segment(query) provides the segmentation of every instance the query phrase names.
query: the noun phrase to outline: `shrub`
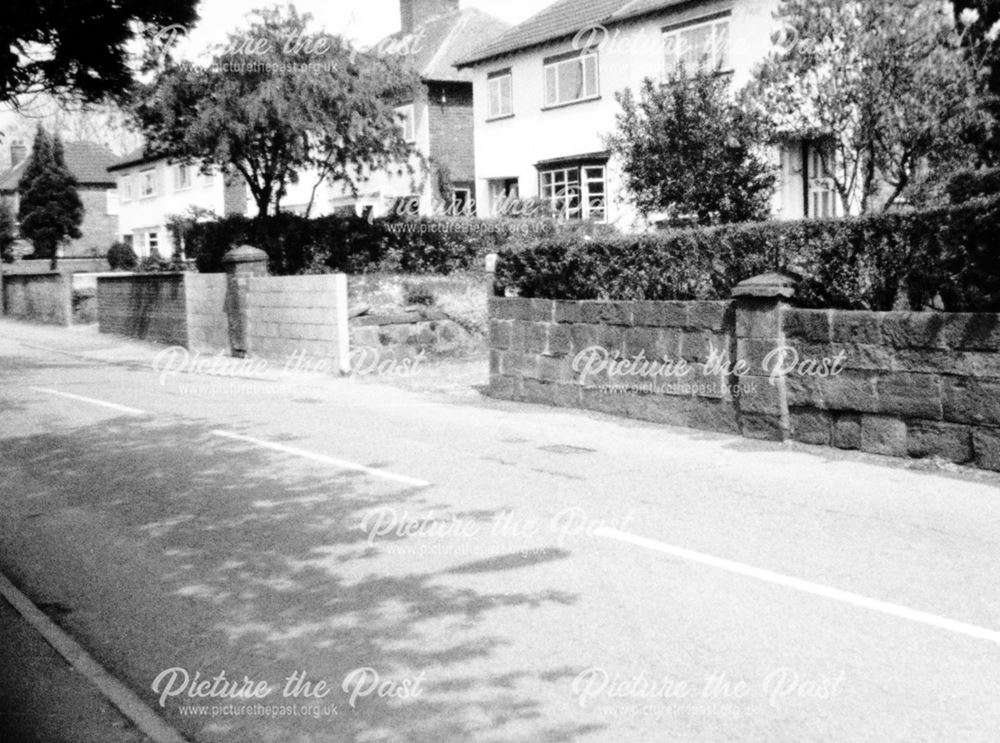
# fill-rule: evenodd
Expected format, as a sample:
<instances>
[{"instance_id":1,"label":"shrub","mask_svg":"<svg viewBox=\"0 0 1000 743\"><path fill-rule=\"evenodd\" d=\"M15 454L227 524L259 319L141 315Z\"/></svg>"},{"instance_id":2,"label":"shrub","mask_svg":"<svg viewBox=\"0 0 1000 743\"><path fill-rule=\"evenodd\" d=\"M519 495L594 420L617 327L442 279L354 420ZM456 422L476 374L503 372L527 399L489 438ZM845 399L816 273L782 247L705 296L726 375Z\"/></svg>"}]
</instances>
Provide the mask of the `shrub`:
<instances>
[{"instance_id":1,"label":"shrub","mask_svg":"<svg viewBox=\"0 0 1000 743\"><path fill-rule=\"evenodd\" d=\"M781 270L801 276L795 302L804 307L892 310L903 289L914 310L939 305L950 311L1000 311L1000 253L993 246L1000 223L1000 198L921 212L880 214L854 218L741 224L649 235L600 238L587 242L571 239L545 239L526 249L501 251L496 276L498 287L514 290L519 296L561 299L622 299L671 300L728 298L736 283L766 271Z\"/></svg>"},{"instance_id":2,"label":"shrub","mask_svg":"<svg viewBox=\"0 0 1000 743\"><path fill-rule=\"evenodd\" d=\"M430 306L435 304L436 298L431 288L424 284L404 283L403 288L404 292L403 301L404 305L415 305Z\"/></svg>"},{"instance_id":3,"label":"shrub","mask_svg":"<svg viewBox=\"0 0 1000 743\"><path fill-rule=\"evenodd\" d=\"M134 270L138 264L138 259L132 248L122 242L119 241L114 243L108 251L106 255L107 260L112 270Z\"/></svg>"},{"instance_id":4,"label":"shrub","mask_svg":"<svg viewBox=\"0 0 1000 743\"><path fill-rule=\"evenodd\" d=\"M954 204L962 204L977 198L1000 195L1000 168L993 169L973 170L963 170L952 175L946 188L950 202Z\"/></svg>"},{"instance_id":5,"label":"shrub","mask_svg":"<svg viewBox=\"0 0 1000 743\"><path fill-rule=\"evenodd\" d=\"M222 256L231 248L245 243L268 252L270 272L275 275L290 275L331 271L358 273L378 271L443 274L482 267L485 255L507 245L527 244L541 237L551 237L557 234L605 234L614 229L603 225L574 224L552 220L449 218L411 220L395 217L371 220L357 217L331 216L309 219L290 213L259 219L236 216L214 221L176 223L175 229L182 229L185 251L201 272L222 272Z\"/></svg>"}]
</instances>

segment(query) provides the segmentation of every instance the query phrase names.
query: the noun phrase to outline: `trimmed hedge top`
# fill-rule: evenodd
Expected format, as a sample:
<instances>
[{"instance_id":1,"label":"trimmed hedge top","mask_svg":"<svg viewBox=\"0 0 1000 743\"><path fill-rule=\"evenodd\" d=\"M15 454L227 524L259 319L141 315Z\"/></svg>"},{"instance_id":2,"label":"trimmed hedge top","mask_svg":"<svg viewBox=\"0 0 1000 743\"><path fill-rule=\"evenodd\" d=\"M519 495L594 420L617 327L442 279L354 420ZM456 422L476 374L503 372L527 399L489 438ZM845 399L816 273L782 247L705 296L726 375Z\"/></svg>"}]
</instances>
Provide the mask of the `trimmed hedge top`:
<instances>
[{"instance_id":1,"label":"trimmed hedge top","mask_svg":"<svg viewBox=\"0 0 1000 743\"><path fill-rule=\"evenodd\" d=\"M292 214L282 214L261 219L236 216L209 222L184 221L181 226L185 252L201 272L222 272L222 256L232 247L246 243L264 250L269 255L269 270L274 276L337 271L355 274L378 271L398 271L412 273L447 274L458 270L483 269L485 255L505 245L525 244L563 234L574 234L578 239L589 232L607 232L609 228L582 223L559 222L552 219L485 219L463 218L421 219L381 218L370 221L359 217L328 216L310 219Z\"/></svg>"},{"instance_id":2,"label":"trimmed hedge top","mask_svg":"<svg viewBox=\"0 0 1000 743\"><path fill-rule=\"evenodd\" d=\"M1000 198L919 212L880 214L854 218L742 224L641 235L590 239L548 239L526 249L503 249L498 262L496 280L498 287L524 297L559 299L660 300L727 299L736 283L766 271L781 270L803 277L796 291L797 306L891 311L904 293L913 309L942 308L951 311L1000 311Z\"/></svg>"}]
</instances>

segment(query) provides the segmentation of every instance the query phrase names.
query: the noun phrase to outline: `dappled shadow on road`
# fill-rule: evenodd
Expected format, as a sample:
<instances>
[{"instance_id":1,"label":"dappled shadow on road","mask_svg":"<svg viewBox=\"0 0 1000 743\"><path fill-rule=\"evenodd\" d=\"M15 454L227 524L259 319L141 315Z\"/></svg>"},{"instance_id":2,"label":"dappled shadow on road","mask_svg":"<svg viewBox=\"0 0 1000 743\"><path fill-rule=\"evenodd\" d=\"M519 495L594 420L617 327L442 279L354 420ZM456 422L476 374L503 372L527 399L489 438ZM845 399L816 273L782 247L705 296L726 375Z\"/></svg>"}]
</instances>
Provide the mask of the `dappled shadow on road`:
<instances>
[{"instance_id":1,"label":"dappled shadow on road","mask_svg":"<svg viewBox=\"0 0 1000 743\"><path fill-rule=\"evenodd\" d=\"M559 549L467 562L415 562L387 550L399 535L372 542L358 524L364 514L377 507L433 510L437 517L490 520L494 511L458 513L435 500L434 490L410 488L213 436L209 426L120 418L58 434L0 438L0 496L7 512L0 522L0 564L39 601L57 601L70 611L57 619L183 733L198 741L434 741L573 741L596 728L549 716L544 700L546 687L563 696L578 668L548 668L533 659L531 671L493 661L517 639L503 634L500 616L516 614L523 623L543 607L571 606L577 597L554 586L538 590L513 589L502 581L487 591L481 584L498 571L531 570L569 554ZM337 707L337 715L272 719L243 715L195 719L180 712L184 704L246 704L238 699L167 698L163 709L150 685L163 670L177 667L207 679L225 670L228 679L266 680L274 691L262 702L274 706L317 701L282 697L286 678L297 671L336 687L320 702ZM402 684L358 696L353 707L341 684L353 669L373 668L382 681L423 680L420 694L402 694Z\"/></svg>"}]
</instances>

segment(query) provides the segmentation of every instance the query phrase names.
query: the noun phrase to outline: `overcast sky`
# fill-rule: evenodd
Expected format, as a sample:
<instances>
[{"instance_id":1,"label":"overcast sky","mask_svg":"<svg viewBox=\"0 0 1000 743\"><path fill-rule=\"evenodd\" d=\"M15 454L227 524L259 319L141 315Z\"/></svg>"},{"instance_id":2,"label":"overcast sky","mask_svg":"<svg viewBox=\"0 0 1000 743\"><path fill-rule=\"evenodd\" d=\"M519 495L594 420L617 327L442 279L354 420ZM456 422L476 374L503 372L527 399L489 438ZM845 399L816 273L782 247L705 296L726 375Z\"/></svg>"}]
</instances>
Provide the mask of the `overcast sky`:
<instances>
[{"instance_id":1,"label":"overcast sky","mask_svg":"<svg viewBox=\"0 0 1000 743\"><path fill-rule=\"evenodd\" d=\"M299 11L311 14L317 25L331 32L344 35L363 45L370 45L387 35L399 30L399 0L297 0L293 3ZM242 25L246 14L253 9L270 4L265 0L201 0L199 7L201 20L192 33L190 39L181 49L181 57L197 55L210 45L223 42L227 32ZM523 21L555 0L462 0L461 7L476 7L512 24Z\"/></svg>"}]
</instances>

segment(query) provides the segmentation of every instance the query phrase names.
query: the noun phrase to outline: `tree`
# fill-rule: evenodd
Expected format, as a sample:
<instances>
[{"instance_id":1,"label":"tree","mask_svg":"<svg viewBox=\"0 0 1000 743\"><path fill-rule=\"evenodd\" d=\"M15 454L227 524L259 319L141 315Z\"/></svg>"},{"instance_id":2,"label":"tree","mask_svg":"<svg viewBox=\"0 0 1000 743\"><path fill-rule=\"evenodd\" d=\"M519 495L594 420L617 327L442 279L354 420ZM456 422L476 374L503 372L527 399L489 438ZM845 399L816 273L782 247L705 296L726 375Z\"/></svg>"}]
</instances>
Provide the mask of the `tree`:
<instances>
[{"instance_id":1,"label":"tree","mask_svg":"<svg viewBox=\"0 0 1000 743\"><path fill-rule=\"evenodd\" d=\"M82 221L84 210L77 189L77 182L65 163L60 137L50 138L45 129L39 125L33 147L18 186L20 198L19 217L21 234L33 244L35 257L50 258L52 271L57 267L59 246L68 239L81 237L79 226Z\"/></svg>"},{"instance_id":2,"label":"tree","mask_svg":"<svg viewBox=\"0 0 1000 743\"><path fill-rule=\"evenodd\" d=\"M1000 166L1000 43L1000 0L953 0L955 16L966 50L966 58L975 74L980 76L984 94L983 109L990 118L982 132L974 132L971 141L977 148L980 164L991 166Z\"/></svg>"},{"instance_id":3,"label":"tree","mask_svg":"<svg viewBox=\"0 0 1000 743\"><path fill-rule=\"evenodd\" d=\"M174 67L141 93L133 113L154 152L220 166L227 174L237 174L245 180L261 216L278 211L289 184L296 182L300 172L312 169L319 181L342 182L352 189L369 171L406 164L414 154L400 132L395 103L412 96L417 80L395 60L357 52L340 37L308 31L309 15L298 15L292 7L285 14L277 9L257 11L247 33L229 35L229 42L208 68Z\"/></svg>"},{"instance_id":4,"label":"tree","mask_svg":"<svg viewBox=\"0 0 1000 743\"><path fill-rule=\"evenodd\" d=\"M0 199L0 261L7 263L11 262L15 259L12 250L16 237L16 226L15 221L11 207L6 199Z\"/></svg>"},{"instance_id":5,"label":"tree","mask_svg":"<svg viewBox=\"0 0 1000 743\"><path fill-rule=\"evenodd\" d=\"M762 146L766 139L760 119L741 110L731 98L727 77L702 73L689 77L682 73L660 85L647 78L643 83L638 102L629 88L616 96L623 112L617 116L617 131L607 139L611 150L620 157L626 186L642 213L665 211L677 218L695 214L699 223L750 221L766 218L775 180L771 167L762 156Z\"/></svg>"},{"instance_id":6,"label":"tree","mask_svg":"<svg viewBox=\"0 0 1000 743\"><path fill-rule=\"evenodd\" d=\"M49 93L59 96L75 95L86 101L95 101L124 94L133 84L133 71L127 47L137 38L156 43L172 41L180 29L197 21L196 0L89 0L85 2L67 2L63 0L32 0L6 4L0 29L0 101L18 105L19 97L41 93Z\"/></svg>"},{"instance_id":7,"label":"tree","mask_svg":"<svg viewBox=\"0 0 1000 743\"><path fill-rule=\"evenodd\" d=\"M774 38L775 49L757 70L744 98L749 105L770 116L775 129L789 136L825 141L829 145L820 151L824 167L842 201L845 213L862 213L889 208L934 171L951 169L972 157L965 134L983 124L975 72L963 60L961 37L946 6L927 0L782 0L775 17L783 27Z\"/></svg>"}]
</instances>

